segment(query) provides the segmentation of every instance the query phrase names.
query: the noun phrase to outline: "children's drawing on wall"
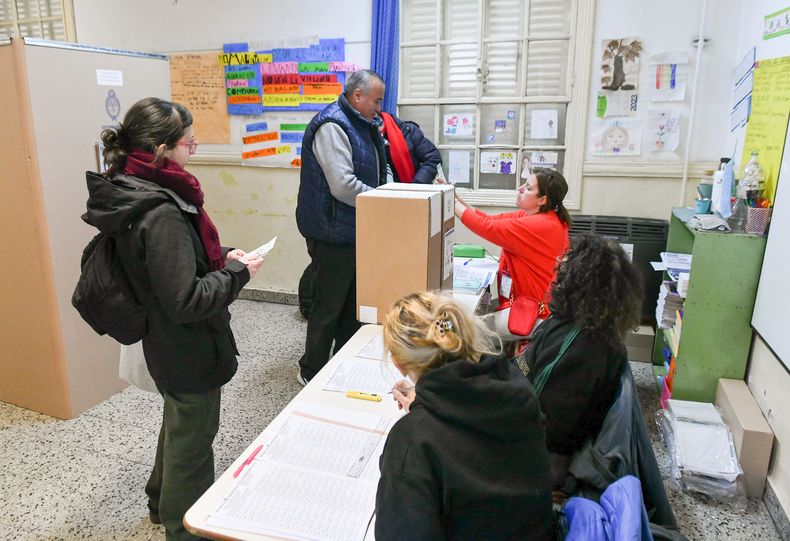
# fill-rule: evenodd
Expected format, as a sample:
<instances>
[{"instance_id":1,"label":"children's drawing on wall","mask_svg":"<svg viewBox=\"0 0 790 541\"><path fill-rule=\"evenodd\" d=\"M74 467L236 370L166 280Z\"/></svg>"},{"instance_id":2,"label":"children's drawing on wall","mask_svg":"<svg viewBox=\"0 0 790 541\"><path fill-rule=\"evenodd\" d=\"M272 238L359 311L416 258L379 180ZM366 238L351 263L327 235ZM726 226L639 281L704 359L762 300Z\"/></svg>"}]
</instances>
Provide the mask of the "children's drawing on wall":
<instances>
[{"instance_id":1,"label":"children's drawing on wall","mask_svg":"<svg viewBox=\"0 0 790 541\"><path fill-rule=\"evenodd\" d=\"M642 42L637 38L622 38L618 39L604 40L602 44L602 55L600 72L601 90L633 90L637 88L639 67L639 60L642 50Z\"/></svg>"},{"instance_id":2,"label":"children's drawing on wall","mask_svg":"<svg viewBox=\"0 0 790 541\"><path fill-rule=\"evenodd\" d=\"M443 132L445 136L458 137L470 137L474 136L474 113L454 113L444 115L444 128Z\"/></svg>"},{"instance_id":3,"label":"children's drawing on wall","mask_svg":"<svg viewBox=\"0 0 790 541\"><path fill-rule=\"evenodd\" d=\"M526 180L531 176L532 172L532 166L529 155L525 154L522 158L521 167L520 177L525 180Z\"/></svg>"},{"instance_id":4,"label":"children's drawing on wall","mask_svg":"<svg viewBox=\"0 0 790 541\"><path fill-rule=\"evenodd\" d=\"M641 134L642 126L640 120L620 118L621 119L600 120L596 122L591 138L593 154L599 156L629 156L641 154Z\"/></svg>"},{"instance_id":5,"label":"children's drawing on wall","mask_svg":"<svg viewBox=\"0 0 790 541\"><path fill-rule=\"evenodd\" d=\"M558 111L555 109L536 109L531 112L530 139L556 139L558 136Z\"/></svg>"},{"instance_id":6,"label":"children's drawing on wall","mask_svg":"<svg viewBox=\"0 0 790 541\"><path fill-rule=\"evenodd\" d=\"M514 156L514 152L480 152L480 174L514 174L513 166Z\"/></svg>"},{"instance_id":7,"label":"children's drawing on wall","mask_svg":"<svg viewBox=\"0 0 790 541\"><path fill-rule=\"evenodd\" d=\"M597 115L599 118L624 116L635 116L638 109L638 94L630 92L601 91L598 96L597 107Z\"/></svg>"},{"instance_id":8,"label":"children's drawing on wall","mask_svg":"<svg viewBox=\"0 0 790 541\"><path fill-rule=\"evenodd\" d=\"M688 67L688 52L666 52L653 55L649 58L650 71L653 76L652 93L651 100L655 102L664 101L683 101L685 97L686 84Z\"/></svg>"},{"instance_id":9,"label":"children's drawing on wall","mask_svg":"<svg viewBox=\"0 0 790 541\"><path fill-rule=\"evenodd\" d=\"M680 114L678 110L674 109L669 109L665 110L650 110L647 121L646 132L648 151L652 152L669 151L675 151L678 147L679 143L680 125Z\"/></svg>"},{"instance_id":10,"label":"children's drawing on wall","mask_svg":"<svg viewBox=\"0 0 790 541\"><path fill-rule=\"evenodd\" d=\"M531 154L531 162L534 167L549 168L554 169L558 161L559 153L550 151L533 151Z\"/></svg>"}]
</instances>

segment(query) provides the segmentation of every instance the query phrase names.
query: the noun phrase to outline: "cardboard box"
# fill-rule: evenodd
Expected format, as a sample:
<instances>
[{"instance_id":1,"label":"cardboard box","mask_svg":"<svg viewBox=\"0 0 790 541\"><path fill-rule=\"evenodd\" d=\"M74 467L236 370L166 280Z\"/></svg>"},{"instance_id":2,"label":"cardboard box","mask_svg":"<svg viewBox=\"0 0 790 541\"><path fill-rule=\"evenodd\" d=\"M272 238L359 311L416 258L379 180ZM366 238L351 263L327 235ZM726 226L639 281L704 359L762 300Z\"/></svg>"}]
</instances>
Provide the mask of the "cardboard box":
<instances>
[{"instance_id":1,"label":"cardboard box","mask_svg":"<svg viewBox=\"0 0 790 541\"><path fill-rule=\"evenodd\" d=\"M748 498L756 498L762 497L771 455L773 440L773 433L744 381L731 379L719 379L715 401L732 433L737 455L740 465L744 472L744 479Z\"/></svg>"},{"instance_id":2,"label":"cardboard box","mask_svg":"<svg viewBox=\"0 0 790 541\"><path fill-rule=\"evenodd\" d=\"M625 343L629 360L633 361L648 362L652 362L653 346L655 337L655 333L652 327L648 325L641 325L626 334Z\"/></svg>"},{"instance_id":3,"label":"cardboard box","mask_svg":"<svg viewBox=\"0 0 790 541\"><path fill-rule=\"evenodd\" d=\"M398 191L375 189L359 195L356 200L356 259L357 311L358 319L364 323L381 323L392 303L404 296L414 292L440 289L442 282L442 193L433 191Z\"/></svg>"},{"instance_id":4,"label":"cardboard box","mask_svg":"<svg viewBox=\"0 0 790 541\"><path fill-rule=\"evenodd\" d=\"M625 338L625 345L630 346L644 348L650 348L652 349L655 337L655 333L652 327L648 325L641 325L635 329L628 332Z\"/></svg>"},{"instance_id":5,"label":"cardboard box","mask_svg":"<svg viewBox=\"0 0 790 541\"><path fill-rule=\"evenodd\" d=\"M384 190L425 192L434 193L438 192L442 194L442 239L443 243L442 266L442 280L441 289L449 291L453 289L453 251L455 235L455 187L451 185L434 184L390 183L382 185L379 189Z\"/></svg>"}]
</instances>

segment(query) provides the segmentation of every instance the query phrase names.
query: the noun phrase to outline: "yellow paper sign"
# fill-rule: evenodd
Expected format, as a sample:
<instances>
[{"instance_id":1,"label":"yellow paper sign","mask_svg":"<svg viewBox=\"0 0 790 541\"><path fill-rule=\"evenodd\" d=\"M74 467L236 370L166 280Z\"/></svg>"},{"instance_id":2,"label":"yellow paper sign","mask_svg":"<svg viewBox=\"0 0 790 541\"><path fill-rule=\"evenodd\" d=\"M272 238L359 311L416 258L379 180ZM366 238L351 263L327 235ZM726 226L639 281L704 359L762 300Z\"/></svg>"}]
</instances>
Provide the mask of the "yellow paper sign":
<instances>
[{"instance_id":1,"label":"yellow paper sign","mask_svg":"<svg viewBox=\"0 0 790 541\"><path fill-rule=\"evenodd\" d=\"M251 52L240 52L236 53L226 53L218 55L220 65L238 65L255 64L265 62L271 63L273 54L262 54Z\"/></svg>"},{"instance_id":2,"label":"yellow paper sign","mask_svg":"<svg viewBox=\"0 0 790 541\"><path fill-rule=\"evenodd\" d=\"M332 103L338 99L338 95L304 95L300 97L302 103Z\"/></svg>"},{"instance_id":3,"label":"yellow paper sign","mask_svg":"<svg viewBox=\"0 0 790 541\"><path fill-rule=\"evenodd\" d=\"M298 107L302 101L302 96L298 94L265 94L263 97L263 106L279 106Z\"/></svg>"},{"instance_id":4,"label":"yellow paper sign","mask_svg":"<svg viewBox=\"0 0 790 541\"><path fill-rule=\"evenodd\" d=\"M740 164L741 170L748 161L752 151L759 152L758 159L764 170L766 182L764 197L773 201L776 190L777 180L784 146L790 103L790 56L767 60L761 60L755 68L751 110L747 126L742 158Z\"/></svg>"}]
</instances>

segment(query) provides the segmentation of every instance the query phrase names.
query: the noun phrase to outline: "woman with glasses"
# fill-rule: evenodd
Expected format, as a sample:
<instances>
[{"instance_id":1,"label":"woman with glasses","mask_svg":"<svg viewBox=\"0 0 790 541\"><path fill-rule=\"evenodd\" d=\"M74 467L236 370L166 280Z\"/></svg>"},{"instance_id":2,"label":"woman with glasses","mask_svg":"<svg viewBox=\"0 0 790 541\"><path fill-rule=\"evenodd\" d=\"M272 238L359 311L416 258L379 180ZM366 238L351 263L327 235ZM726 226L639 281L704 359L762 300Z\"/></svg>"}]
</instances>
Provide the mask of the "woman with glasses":
<instances>
[{"instance_id":1,"label":"woman with glasses","mask_svg":"<svg viewBox=\"0 0 790 541\"><path fill-rule=\"evenodd\" d=\"M624 338L627 331L640 322L643 290L641 276L618 244L593 234L575 238L572 248L558 265L556 280L552 289L551 316L539 327L525 353L528 378L534 383L547 424L547 441L554 485L559 488L564 484L571 456L580 449L587 439L597 434L614 399L621 372L627 360Z\"/></svg>"},{"instance_id":2,"label":"woman with glasses","mask_svg":"<svg viewBox=\"0 0 790 541\"><path fill-rule=\"evenodd\" d=\"M164 401L164 413L158 441L154 468L146 487L150 521L165 524L166 539L195 539L183 526L183 514L214 481L213 441L218 429L221 387L236 373L238 353L230 326L229 305L260 267L264 259L248 257L243 251L222 247L216 227L204 209L204 196L199 180L183 168L197 148L190 112L179 104L148 97L131 106L119 127L102 131L104 160L110 167L105 175L87 173L89 196L85 220L115 239L120 262L139 301L148 308L147 331L142 341L147 367Z\"/></svg>"},{"instance_id":3,"label":"woman with glasses","mask_svg":"<svg viewBox=\"0 0 790 541\"><path fill-rule=\"evenodd\" d=\"M534 168L524 184L517 190L516 205L519 210L503 214L491 215L473 208L457 195L455 214L469 230L486 240L502 248L499 262L498 285L500 306L505 306L522 296L535 300L540 307L538 317L542 319L548 316L547 295L552 281L557 259L568 249L568 228L572 219L562 203L568 189L567 182L561 174L550 169ZM503 339L517 339L521 337L498 330Z\"/></svg>"}]
</instances>

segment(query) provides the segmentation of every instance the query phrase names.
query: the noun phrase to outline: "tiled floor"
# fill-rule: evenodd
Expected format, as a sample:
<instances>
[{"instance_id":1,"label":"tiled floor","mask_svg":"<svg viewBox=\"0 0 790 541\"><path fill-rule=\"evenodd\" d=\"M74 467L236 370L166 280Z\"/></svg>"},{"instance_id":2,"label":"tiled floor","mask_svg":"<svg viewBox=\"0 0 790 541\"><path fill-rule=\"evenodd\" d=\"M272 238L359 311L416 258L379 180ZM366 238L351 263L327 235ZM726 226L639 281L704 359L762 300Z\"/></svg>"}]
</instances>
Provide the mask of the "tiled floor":
<instances>
[{"instance_id":1,"label":"tiled floor","mask_svg":"<svg viewBox=\"0 0 790 541\"><path fill-rule=\"evenodd\" d=\"M163 529L149 524L143 488L152 465L161 413L161 398L129 387L73 420L61 421L0 402L0 540L64 540L81 539L104 540L163 540ZM232 307L233 323L241 352L239 372L224 389L220 431L215 442L216 470L222 472L300 389L294 378L296 363L303 350L305 324L292 306L238 300ZM750 502L746 513L733 512L725 506L709 505L692 496L669 492L683 532L692 540L779 540L762 502ZM657 402L648 366L634 363L634 372L651 429ZM666 463L656 432L652 432L660 464Z\"/></svg>"}]
</instances>

